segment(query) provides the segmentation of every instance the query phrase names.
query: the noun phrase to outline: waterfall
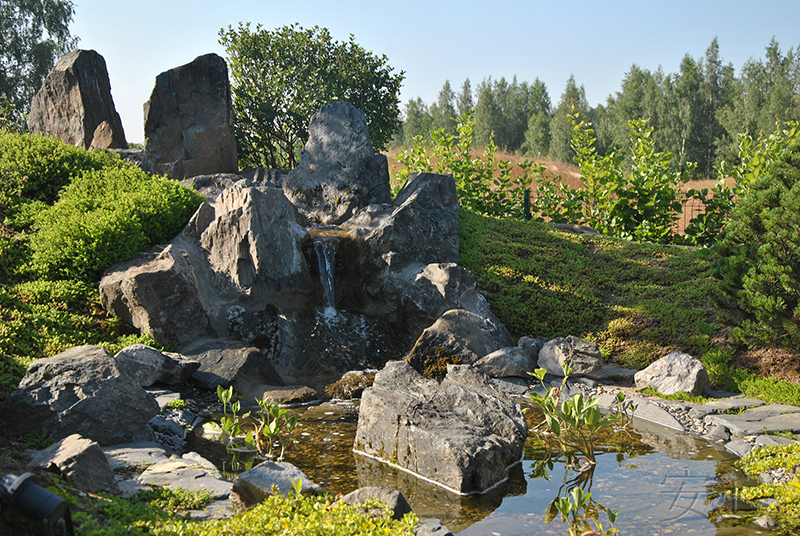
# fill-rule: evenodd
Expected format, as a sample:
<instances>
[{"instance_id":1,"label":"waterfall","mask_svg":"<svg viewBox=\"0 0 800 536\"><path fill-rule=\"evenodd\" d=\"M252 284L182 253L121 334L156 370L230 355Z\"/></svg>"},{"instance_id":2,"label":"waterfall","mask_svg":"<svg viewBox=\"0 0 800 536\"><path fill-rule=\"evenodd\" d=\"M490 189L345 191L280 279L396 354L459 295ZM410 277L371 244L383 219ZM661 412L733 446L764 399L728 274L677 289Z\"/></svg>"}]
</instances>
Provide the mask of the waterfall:
<instances>
[{"instance_id":1,"label":"waterfall","mask_svg":"<svg viewBox=\"0 0 800 536\"><path fill-rule=\"evenodd\" d=\"M330 318L336 316L334 284L334 270L335 264L336 246L334 241L322 239L318 239L315 245L315 250L318 262L320 278L323 290L324 308L324 315Z\"/></svg>"}]
</instances>

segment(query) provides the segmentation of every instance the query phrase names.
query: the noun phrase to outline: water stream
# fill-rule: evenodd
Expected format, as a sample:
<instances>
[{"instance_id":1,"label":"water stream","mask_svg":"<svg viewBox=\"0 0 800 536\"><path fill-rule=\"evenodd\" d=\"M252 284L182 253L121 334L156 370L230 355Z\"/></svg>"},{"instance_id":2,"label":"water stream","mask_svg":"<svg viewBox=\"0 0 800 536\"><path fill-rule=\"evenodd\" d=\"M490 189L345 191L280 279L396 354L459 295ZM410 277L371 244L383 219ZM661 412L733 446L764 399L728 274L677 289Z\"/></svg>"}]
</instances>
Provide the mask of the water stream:
<instances>
[{"instance_id":1,"label":"water stream","mask_svg":"<svg viewBox=\"0 0 800 536\"><path fill-rule=\"evenodd\" d=\"M380 463L354 454L352 450L357 423L358 400L294 409L301 422L292 437L294 442L287 451L287 461L296 465L312 480L334 494L347 493L363 486L386 486L401 490L419 517L437 517L454 533L466 536L563 535L568 532L558 519L546 525L545 512L551 500L564 493L564 481L575 476L559 456L549 457L533 433L527 442L523 461L512 468L509 480L493 492L479 496L461 497ZM725 496L724 491L752 483L733 467L735 457L720 447L695 436L672 431L638 420L635 429L623 443L597 456L598 462L590 483L593 498L604 506L620 512L615 525L621 534L655 536L684 534L718 536L740 536L761 534L755 525L732 527L738 515L750 506ZM188 447L210 458L232 477L244 467L233 467L223 447L213 439L194 434ZM529 424L535 426L539 417L532 411L528 411ZM548 479L542 477L542 466L547 467Z\"/></svg>"}]
</instances>

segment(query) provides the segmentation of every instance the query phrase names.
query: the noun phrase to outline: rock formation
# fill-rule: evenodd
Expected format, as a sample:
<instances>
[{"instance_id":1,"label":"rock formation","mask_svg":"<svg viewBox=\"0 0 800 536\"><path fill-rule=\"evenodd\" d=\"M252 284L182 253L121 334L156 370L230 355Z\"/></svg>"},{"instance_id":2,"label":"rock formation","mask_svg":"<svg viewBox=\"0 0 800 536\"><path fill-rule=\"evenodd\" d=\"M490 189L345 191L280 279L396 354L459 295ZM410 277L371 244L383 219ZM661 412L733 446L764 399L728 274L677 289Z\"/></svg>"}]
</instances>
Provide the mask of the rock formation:
<instances>
[{"instance_id":1,"label":"rock formation","mask_svg":"<svg viewBox=\"0 0 800 536\"><path fill-rule=\"evenodd\" d=\"M41 88L32 100L28 126L31 133L54 136L69 144L85 148L111 148L126 149L127 145L121 121L113 102L108 74L104 58L93 50L73 50L60 59L46 78Z\"/></svg>"},{"instance_id":2,"label":"rock formation","mask_svg":"<svg viewBox=\"0 0 800 536\"><path fill-rule=\"evenodd\" d=\"M218 173L235 173L238 169L238 161L231 96L226 61L215 54L208 54L199 57L190 63L159 74L150 98L144 106L145 126L145 151L155 173L163 174L175 179Z\"/></svg>"},{"instance_id":3,"label":"rock formation","mask_svg":"<svg viewBox=\"0 0 800 536\"><path fill-rule=\"evenodd\" d=\"M357 209L372 204L389 203L391 199L387 158L382 155L375 155L370 139L365 114L347 102L336 102L323 107L312 117L309 127L309 138L296 168L283 180L283 189L291 201L300 209L308 212L323 224L339 224L350 218Z\"/></svg>"},{"instance_id":4,"label":"rock formation","mask_svg":"<svg viewBox=\"0 0 800 536\"><path fill-rule=\"evenodd\" d=\"M377 374L373 386L363 392L354 450L417 474L459 494L483 493L508 478L508 468L520 461L527 432L526 421L519 407L492 383L489 377L468 365L450 365L442 383L425 379L405 362L391 362Z\"/></svg>"},{"instance_id":5,"label":"rock formation","mask_svg":"<svg viewBox=\"0 0 800 536\"><path fill-rule=\"evenodd\" d=\"M5 423L20 434L27 434L42 428L49 430L53 439L61 439L76 433L103 445L152 440L152 433L147 423L159 410L158 403L129 377L119 371L113 358L104 349L94 346L79 346L50 358L39 359L29 367L18 388L6 397L2 407Z\"/></svg>"},{"instance_id":6,"label":"rock formation","mask_svg":"<svg viewBox=\"0 0 800 536\"><path fill-rule=\"evenodd\" d=\"M665 395L670 395L682 392L688 393L693 396L697 396L710 387L708 374L700 361L686 353L675 351L656 361L646 368L636 373L634 377L637 390L649 387L655 389Z\"/></svg>"}]
</instances>

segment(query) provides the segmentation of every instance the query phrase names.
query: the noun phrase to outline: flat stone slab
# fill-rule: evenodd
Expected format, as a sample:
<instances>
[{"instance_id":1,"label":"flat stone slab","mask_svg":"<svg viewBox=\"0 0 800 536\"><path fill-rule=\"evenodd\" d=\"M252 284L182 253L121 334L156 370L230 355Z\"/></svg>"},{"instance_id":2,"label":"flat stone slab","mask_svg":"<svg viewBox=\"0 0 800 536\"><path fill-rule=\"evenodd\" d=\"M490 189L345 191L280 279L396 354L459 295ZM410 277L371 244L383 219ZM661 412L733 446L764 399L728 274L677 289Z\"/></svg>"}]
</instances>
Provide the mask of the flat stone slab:
<instances>
[{"instance_id":1,"label":"flat stone slab","mask_svg":"<svg viewBox=\"0 0 800 536\"><path fill-rule=\"evenodd\" d=\"M745 455L753 449L753 445L746 441L742 439L735 439L724 446L730 452L740 457Z\"/></svg>"},{"instance_id":2,"label":"flat stone slab","mask_svg":"<svg viewBox=\"0 0 800 536\"><path fill-rule=\"evenodd\" d=\"M735 411L743 408L763 406L764 402L758 399L735 397L721 400L712 401L693 408L689 411L689 416L698 420L702 419L708 415L723 413L727 411Z\"/></svg>"},{"instance_id":3,"label":"flat stone slab","mask_svg":"<svg viewBox=\"0 0 800 536\"><path fill-rule=\"evenodd\" d=\"M208 490L213 494L215 499L222 499L230 496L232 483L224 479L222 475L212 464L195 453L187 453L180 459L169 459L161 461L147 468L137 479L139 483L149 485L168 486L172 488L180 488L190 490Z\"/></svg>"},{"instance_id":4,"label":"flat stone slab","mask_svg":"<svg viewBox=\"0 0 800 536\"><path fill-rule=\"evenodd\" d=\"M154 442L141 442L116 445L102 448L111 467L115 471L127 468L133 468L151 465L168 459L166 452L161 446Z\"/></svg>"},{"instance_id":5,"label":"flat stone slab","mask_svg":"<svg viewBox=\"0 0 800 536\"><path fill-rule=\"evenodd\" d=\"M778 445L793 444L797 442L796 440L785 438L785 437L769 435L762 435L756 438L756 446L771 446Z\"/></svg>"},{"instance_id":6,"label":"flat stone slab","mask_svg":"<svg viewBox=\"0 0 800 536\"><path fill-rule=\"evenodd\" d=\"M626 394L626 400L630 401L637 406L634 415L634 419L641 419L680 431L685 431L684 426L674 417L669 412L647 399L634 395ZM616 392L611 393L605 393L599 396L598 407L602 409L610 410L616 403Z\"/></svg>"},{"instance_id":7,"label":"flat stone slab","mask_svg":"<svg viewBox=\"0 0 800 536\"><path fill-rule=\"evenodd\" d=\"M604 383L613 382L613 380L625 380L631 383L633 382L633 378L637 370L611 365L605 365L597 371L585 375L585 377L594 380L599 381Z\"/></svg>"},{"instance_id":8,"label":"flat stone slab","mask_svg":"<svg viewBox=\"0 0 800 536\"><path fill-rule=\"evenodd\" d=\"M777 404L771 404L746 410L744 413L733 415L707 415L703 421L708 424L725 426L736 436L760 435L771 432L790 431L794 433L800 432L800 407Z\"/></svg>"}]
</instances>

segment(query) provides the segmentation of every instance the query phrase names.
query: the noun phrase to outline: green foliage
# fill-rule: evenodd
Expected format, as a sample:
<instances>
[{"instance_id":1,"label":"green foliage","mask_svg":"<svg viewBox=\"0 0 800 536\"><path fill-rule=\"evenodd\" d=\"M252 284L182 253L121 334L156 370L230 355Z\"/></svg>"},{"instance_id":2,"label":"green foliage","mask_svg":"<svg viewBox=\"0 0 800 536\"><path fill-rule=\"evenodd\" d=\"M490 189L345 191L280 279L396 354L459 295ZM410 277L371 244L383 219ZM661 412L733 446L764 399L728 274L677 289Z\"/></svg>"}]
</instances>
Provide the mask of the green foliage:
<instances>
[{"instance_id":1,"label":"green foliage","mask_svg":"<svg viewBox=\"0 0 800 536\"><path fill-rule=\"evenodd\" d=\"M575 154L575 162L580 166L584 188L576 191L561 187L560 192L546 194L538 208L542 219L560 220L567 216L574 218L569 222L589 225L604 234L632 240L669 243L674 240L673 227L682 209L679 188L684 181L679 173L669 171L672 155L656 152L652 131L642 119L628 122L631 145L631 170L626 173L622 167L624 157L612 150L602 157L597 154L593 127L577 114L570 117L573 127L572 148ZM561 204L556 203L561 197Z\"/></svg>"},{"instance_id":2,"label":"green foliage","mask_svg":"<svg viewBox=\"0 0 800 536\"><path fill-rule=\"evenodd\" d=\"M543 413L546 427L556 438L563 450L569 453L581 453L586 463L592 465L596 464L595 450L596 438L605 428L612 428L617 432L624 430L632 419L636 406L625 402L625 396L622 392L618 393L614 410L605 419L597 406L598 398L586 398L582 392L573 396L571 400L560 400L560 393L565 386L572 371L568 364L563 363L563 379L561 385L548 387L544 384L545 369L536 369L532 374L546 390L544 397L535 391L529 393L530 398Z\"/></svg>"},{"instance_id":3,"label":"green foliage","mask_svg":"<svg viewBox=\"0 0 800 536\"><path fill-rule=\"evenodd\" d=\"M772 483L768 484L764 483L757 486L737 490L738 497L747 500L771 498L776 501L766 508L766 512L773 516L778 522L782 529L790 531L800 529L800 480L796 476L786 482L777 484ZM754 477L768 470L783 469L789 474L795 473L800 465L800 443L765 446L754 449L737 461L737 465L748 475Z\"/></svg>"},{"instance_id":4,"label":"green foliage","mask_svg":"<svg viewBox=\"0 0 800 536\"><path fill-rule=\"evenodd\" d=\"M167 242L180 232L202 201L202 196L166 178L148 175L138 168L130 166L106 168L79 176L66 188L55 205L41 213L35 221L41 229L32 239L33 260L45 277L75 279L90 282L97 281L103 269L113 263L130 258L135 253L156 244Z\"/></svg>"},{"instance_id":5,"label":"green foliage","mask_svg":"<svg viewBox=\"0 0 800 536\"><path fill-rule=\"evenodd\" d=\"M135 501L143 501L156 508L174 511L200 510L213 500L214 494L208 490L190 490L179 488L173 488L167 487L155 486L151 489L147 490L140 490L135 498Z\"/></svg>"},{"instance_id":6,"label":"green foliage","mask_svg":"<svg viewBox=\"0 0 800 536\"><path fill-rule=\"evenodd\" d=\"M44 79L60 56L76 46L78 40L71 37L69 28L74 12L73 2L69 0L4 0L0 5L0 92L0 102L6 101L13 106L12 122L22 125L34 95L40 88Z\"/></svg>"},{"instance_id":7,"label":"green foliage","mask_svg":"<svg viewBox=\"0 0 800 536\"><path fill-rule=\"evenodd\" d=\"M67 144L53 137L6 132L0 134L0 209L8 212L16 208L23 202L36 200L51 204L55 201L60 190L71 182L72 178L86 171L124 165L116 154L101 150L88 151Z\"/></svg>"},{"instance_id":8,"label":"green foliage","mask_svg":"<svg viewBox=\"0 0 800 536\"><path fill-rule=\"evenodd\" d=\"M766 173L756 179L734 210L718 250L720 257L715 266L715 275L718 279L718 303L725 312L724 320L735 325L734 336L751 346L779 344L796 348L800 342L800 140L794 140L784 152L781 160L770 167Z\"/></svg>"},{"instance_id":9,"label":"green foliage","mask_svg":"<svg viewBox=\"0 0 800 536\"><path fill-rule=\"evenodd\" d=\"M559 498L553 503L556 510L560 513L562 523L567 523L569 536L578 536L591 535L606 536L620 532L613 527L620 510L612 511L593 501L591 492L585 492L582 488L575 486L567 496ZM611 526L606 529L597 518L597 511L598 507L606 512ZM553 519L547 519L548 524ZM594 526L590 525L589 520Z\"/></svg>"},{"instance_id":10,"label":"green foliage","mask_svg":"<svg viewBox=\"0 0 800 536\"><path fill-rule=\"evenodd\" d=\"M700 396L694 396L684 392L667 395L665 395L654 389L650 388L645 388L637 391L643 394L652 396L656 396L665 400L681 400L699 404L703 404L715 400Z\"/></svg>"},{"instance_id":11,"label":"green foliage","mask_svg":"<svg viewBox=\"0 0 800 536\"><path fill-rule=\"evenodd\" d=\"M500 159L497 155L498 147L491 141L486 147L482 156L473 157L471 153L475 120L472 112L468 112L460 117L456 127L456 134L452 135L440 130L430 132L432 142L429 147L421 137L414 138L412 149L397 154L397 162L406 168L397 171L396 178L401 186L408 178L414 172L426 172L450 174L454 177L461 207L483 214L501 217L523 218L524 191L529 188L531 181L528 168L523 168L524 172L520 177L513 177L511 163Z\"/></svg>"},{"instance_id":12,"label":"green foliage","mask_svg":"<svg viewBox=\"0 0 800 536\"><path fill-rule=\"evenodd\" d=\"M392 74L393 68L388 65L386 56L378 56L358 45L352 35L347 42L335 42L327 29L316 27L305 29L296 24L269 31L258 25L252 32L249 25L240 23L236 29L230 26L219 31L220 42L228 53L239 156L241 167L294 168L308 136L307 128L311 118L322 106L335 101L348 101L366 115L372 143L376 151L384 150L400 126L398 96L404 73Z\"/></svg>"},{"instance_id":13,"label":"green foliage","mask_svg":"<svg viewBox=\"0 0 800 536\"><path fill-rule=\"evenodd\" d=\"M171 409L184 409L188 407L186 400L179 398L168 401L166 408Z\"/></svg>"}]
</instances>

